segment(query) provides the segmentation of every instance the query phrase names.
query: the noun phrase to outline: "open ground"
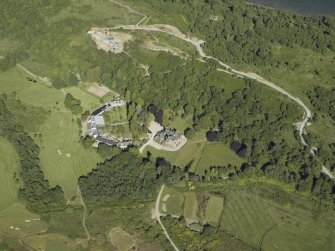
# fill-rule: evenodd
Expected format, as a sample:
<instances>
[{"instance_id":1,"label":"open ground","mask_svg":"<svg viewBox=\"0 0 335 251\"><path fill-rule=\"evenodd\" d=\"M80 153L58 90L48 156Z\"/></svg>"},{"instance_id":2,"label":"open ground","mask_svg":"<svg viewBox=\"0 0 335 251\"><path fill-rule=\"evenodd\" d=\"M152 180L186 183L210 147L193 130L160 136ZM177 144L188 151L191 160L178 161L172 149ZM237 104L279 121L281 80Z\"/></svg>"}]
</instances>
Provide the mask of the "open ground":
<instances>
[{"instance_id":1,"label":"open ground","mask_svg":"<svg viewBox=\"0 0 335 251\"><path fill-rule=\"evenodd\" d=\"M102 159L93 149L84 149L79 140L80 136L79 129L76 119L63 105L65 95L62 91L51 88L39 83L34 83L26 80L25 75L20 73L17 68L0 74L0 92L9 93L15 91L23 104L31 105L37 107L43 107L48 113L48 118L32 136L36 141L41 149L40 155L42 168L46 177L51 183L51 185L60 185L63 189L68 200L76 191L78 177L87 173L95 167ZM98 98L90 95L85 91L77 87L72 87L69 91L77 98L82 100L82 105L85 109L89 109L93 106L97 107L101 104ZM42 136L35 137L35 134L41 134Z\"/></svg>"},{"instance_id":2,"label":"open ground","mask_svg":"<svg viewBox=\"0 0 335 251\"><path fill-rule=\"evenodd\" d=\"M335 232L334 230L335 222L332 214L327 213L323 214L322 211L311 211L308 207L304 209L293 204L294 202L288 202L281 205L270 200L263 198L252 192L249 192L237 187L228 194L225 203L221 223L222 227L228 232L235 235L255 247L266 250L285 250L287 247L287 243L290 243L290 250L315 250L319 249L326 250L332 250L335 244ZM269 191L274 188L264 188Z\"/></svg>"}]
</instances>

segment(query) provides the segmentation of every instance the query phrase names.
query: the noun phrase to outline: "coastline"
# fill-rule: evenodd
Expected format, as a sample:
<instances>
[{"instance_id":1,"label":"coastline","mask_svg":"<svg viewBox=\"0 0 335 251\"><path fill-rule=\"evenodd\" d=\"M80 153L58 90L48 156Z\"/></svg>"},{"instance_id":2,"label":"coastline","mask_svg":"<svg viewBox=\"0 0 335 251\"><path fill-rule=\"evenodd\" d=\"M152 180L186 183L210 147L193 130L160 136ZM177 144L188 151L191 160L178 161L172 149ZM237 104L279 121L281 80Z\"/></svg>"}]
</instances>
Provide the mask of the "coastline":
<instances>
[{"instance_id":1,"label":"coastline","mask_svg":"<svg viewBox=\"0 0 335 251\"><path fill-rule=\"evenodd\" d=\"M334 6L318 8L313 8L313 6L307 7L300 7L297 5L292 6L290 3L286 3L280 2L282 3L272 1L260 0L244 0L244 3L248 5L256 6L272 10L280 10L287 11L293 13L297 15L306 16L331 16L335 17L335 3Z\"/></svg>"}]
</instances>

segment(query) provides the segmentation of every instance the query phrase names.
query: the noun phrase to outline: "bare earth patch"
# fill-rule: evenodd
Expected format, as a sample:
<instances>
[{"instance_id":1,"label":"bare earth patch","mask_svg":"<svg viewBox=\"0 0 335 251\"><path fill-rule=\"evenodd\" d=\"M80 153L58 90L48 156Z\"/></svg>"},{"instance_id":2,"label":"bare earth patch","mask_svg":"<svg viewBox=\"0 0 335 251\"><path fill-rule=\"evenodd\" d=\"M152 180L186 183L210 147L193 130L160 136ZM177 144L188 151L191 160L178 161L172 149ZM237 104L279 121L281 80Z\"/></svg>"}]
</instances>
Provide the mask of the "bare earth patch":
<instances>
[{"instance_id":1,"label":"bare earth patch","mask_svg":"<svg viewBox=\"0 0 335 251\"><path fill-rule=\"evenodd\" d=\"M162 51L170 53L175 56L177 56L183 59L185 59L189 58L189 55L185 52L179 49L166 44L165 43L157 44L152 41L149 40L145 42L144 47L150 50L157 51Z\"/></svg>"},{"instance_id":2,"label":"bare earth patch","mask_svg":"<svg viewBox=\"0 0 335 251\"><path fill-rule=\"evenodd\" d=\"M110 89L108 87L104 86L96 85L95 85L88 87L87 90L88 91L99 97L103 97L104 96L110 92Z\"/></svg>"},{"instance_id":3,"label":"bare earth patch","mask_svg":"<svg viewBox=\"0 0 335 251\"><path fill-rule=\"evenodd\" d=\"M97 28L92 28L88 33L88 34L93 40L97 45L97 48L106 51L106 52L119 53L123 52L124 44L133 40L132 36L130 34L122 32L114 32L107 28L103 28L95 27Z\"/></svg>"}]
</instances>

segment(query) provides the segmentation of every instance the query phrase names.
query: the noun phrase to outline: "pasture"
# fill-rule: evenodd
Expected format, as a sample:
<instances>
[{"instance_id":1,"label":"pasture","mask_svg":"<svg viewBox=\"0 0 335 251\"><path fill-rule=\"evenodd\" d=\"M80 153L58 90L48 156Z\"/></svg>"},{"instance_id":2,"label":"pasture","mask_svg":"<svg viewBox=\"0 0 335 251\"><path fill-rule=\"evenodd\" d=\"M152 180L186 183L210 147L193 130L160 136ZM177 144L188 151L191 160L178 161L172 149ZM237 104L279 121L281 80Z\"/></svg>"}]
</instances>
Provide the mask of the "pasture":
<instances>
[{"instance_id":1,"label":"pasture","mask_svg":"<svg viewBox=\"0 0 335 251\"><path fill-rule=\"evenodd\" d=\"M118 250L123 251L127 251L131 249L135 246L135 242L133 238L126 232L120 228L113 228L109 233L109 237L112 244L118 248Z\"/></svg>"},{"instance_id":2,"label":"pasture","mask_svg":"<svg viewBox=\"0 0 335 251\"><path fill-rule=\"evenodd\" d=\"M15 180L14 174L16 171L17 175L19 171L19 164L20 166L19 160L17 154L15 150L9 142L4 138L0 136L0 152L1 156L0 161L0 209L5 207L16 201L19 185Z\"/></svg>"},{"instance_id":3,"label":"pasture","mask_svg":"<svg viewBox=\"0 0 335 251\"><path fill-rule=\"evenodd\" d=\"M307 206L305 209L294 207L286 207L268 200L264 199L253 193L243 191L235 188L228 196L225 202L221 223L221 227L243 241L257 248L261 248L265 250L287 250L288 245L291 250L333 250L335 243L335 227L334 212L311 211Z\"/></svg>"},{"instance_id":4,"label":"pasture","mask_svg":"<svg viewBox=\"0 0 335 251\"><path fill-rule=\"evenodd\" d=\"M222 197L214 196L211 195L207 203L205 211L205 220L209 225L214 226L218 226L220 221L221 216L223 209L223 199Z\"/></svg>"},{"instance_id":5,"label":"pasture","mask_svg":"<svg viewBox=\"0 0 335 251\"><path fill-rule=\"evenodd\" d=\"M42 108L48 112L48 118L40 125L33 138L41 149L40 156L42 170L52 186L60 185L64 191L66 198L70 199L76 190L78 177L87 173L94 168L103 159L92 149L85 149L80 142L79 128L75 117L65 108L63 104L66 92L49 87L40 83L29 82L21 72L15 68L0 74L0 92L4 92L9 93L15 91L23 104L34 106L35 109ZM83 90L79 88L71 89L71 91L75 91L75 97L81 100L84 107L88 109L93 106L98 107L100 104L99 99ZM30 119L26 118L26 123L31 123Z\"/></svg>"}]
</instances>

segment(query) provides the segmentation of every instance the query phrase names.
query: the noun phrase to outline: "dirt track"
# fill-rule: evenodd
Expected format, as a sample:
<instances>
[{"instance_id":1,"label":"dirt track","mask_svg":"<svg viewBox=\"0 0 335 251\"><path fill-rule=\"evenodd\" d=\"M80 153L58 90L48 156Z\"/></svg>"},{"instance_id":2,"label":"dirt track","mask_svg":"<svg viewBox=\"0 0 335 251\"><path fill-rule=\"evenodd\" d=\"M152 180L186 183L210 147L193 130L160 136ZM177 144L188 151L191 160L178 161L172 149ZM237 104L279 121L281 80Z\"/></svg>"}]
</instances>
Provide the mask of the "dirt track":
<instances>
[{"instance_id":1,"label":"dirt track","mask_svg":"<svg viewBox=\"0 0 335 251\"><path fill-rule=\"evenodd\" d=\"M294 101L305 110L304 121L299 122L299 133L301 141L303 145L308 146L308 145L303 136L305 127L307 123L313 116L311 110L304 104L302 100L297 97L295 97L282 88L258 75L256 73L248 72L244 72L236 70L214 57L207 55L202 48L201 45L206 42L193 37L192 38L188 37L176 28L169 25L156 24L156 25L141 26L135 25L121 25L111 28L114 29L137 30L141 30L165 33L174 36L183 40L195 46L199 54L203 58L210 59L217 62L229 72L237 76L244 78L249 78L255 80L260 83L266 85L271 88L285 95Z\"/></svg>"},{"instance_id":2,"label":"dirt track","mask_svg":"<svg viewBox=\"0 0 335 251\"><path fill-rule=\"evenodd\" d=\"M155 207L155 214L156 218L162 229L166 237L169 241L173 247L176 251L179 251L178 247L176 246L170 237L168 233L165 228L160 219L161 216L164 216L160 213L159 206L160 202L162 193L165 187L165 185L163 184L160 189L159 193L156 200Z\"/></svg>"}]
</instances>

